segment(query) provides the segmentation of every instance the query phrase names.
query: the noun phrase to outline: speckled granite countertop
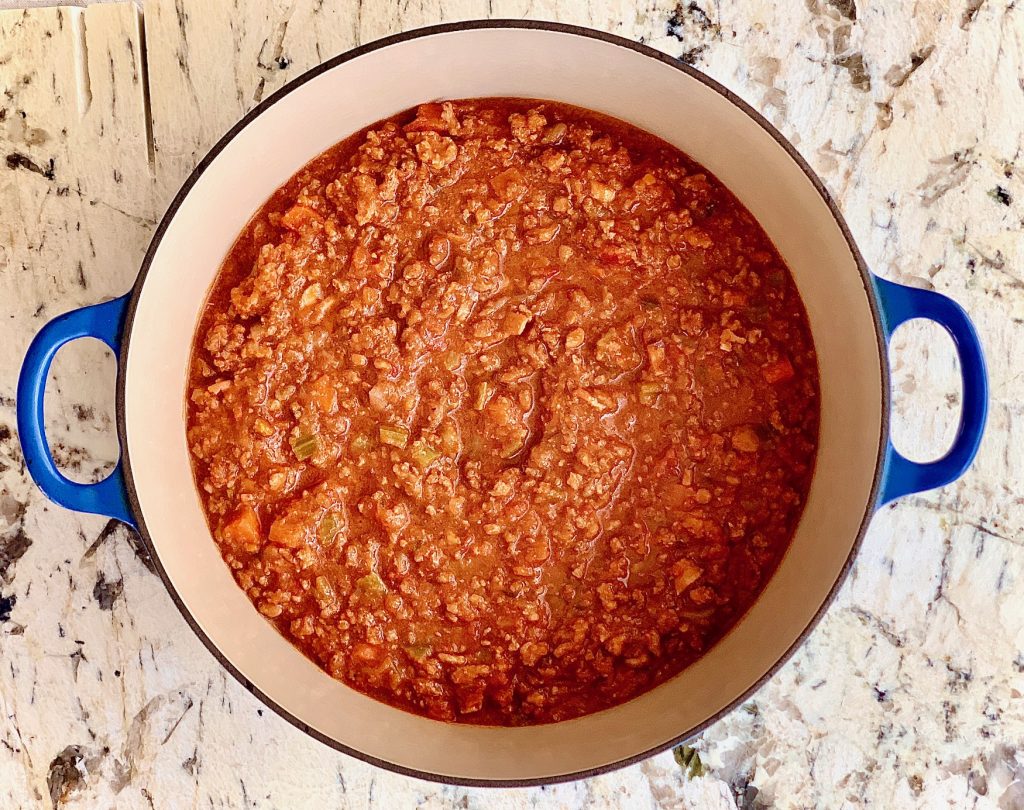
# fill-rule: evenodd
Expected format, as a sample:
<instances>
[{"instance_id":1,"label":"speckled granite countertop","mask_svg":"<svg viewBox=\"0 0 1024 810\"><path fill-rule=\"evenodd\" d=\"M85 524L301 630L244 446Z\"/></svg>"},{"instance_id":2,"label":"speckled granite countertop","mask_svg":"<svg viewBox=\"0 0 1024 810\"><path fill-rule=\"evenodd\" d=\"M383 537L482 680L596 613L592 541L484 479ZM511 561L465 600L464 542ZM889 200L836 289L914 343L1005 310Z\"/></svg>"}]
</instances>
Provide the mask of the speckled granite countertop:
<instances>
[{"instance_id":1,"label":"speckled granite countertop","mask_svg":"<svg viewBox=\"0 0 1024 810\"><path fill-rule=\"evenodd\" d=\"M75 8L0 11L0 336L0 769L0 807L323 807L436 808L1024 807L1024 360L1024 154L1024 9L1010 0L750 0L535 2L524 0L324 3L320 0L149 0ZM324 57L393 32L439 21L482 16L560 19L641 39L708 72L760 110L791 139L836 196L870 265L883 276L931 286L956 298L973 314L987 348L993 387L990 430L974 470L954 486L899 502L876 515L849 581L807 644L753 699L695 741L708 774L688 779L668 753L600 778L544 789L493 791L446 788L390 774L328 750L280 720L225 674L181 620L132 532L100 518L72 514L47 502L27 479L14 428L14 389L21 357L34 332L52 315L125 292L133 280L155 222L182 179L216 138L261 98ZM48 430L60 460L81 479L92 479L114 459L112 361L87 341L68 348L55 363L47 409ZM903 329L893 346L898 445L916 458L935 455L951 437L958 399L953 353L936 326Z\"/></svg>"}]
</instances>

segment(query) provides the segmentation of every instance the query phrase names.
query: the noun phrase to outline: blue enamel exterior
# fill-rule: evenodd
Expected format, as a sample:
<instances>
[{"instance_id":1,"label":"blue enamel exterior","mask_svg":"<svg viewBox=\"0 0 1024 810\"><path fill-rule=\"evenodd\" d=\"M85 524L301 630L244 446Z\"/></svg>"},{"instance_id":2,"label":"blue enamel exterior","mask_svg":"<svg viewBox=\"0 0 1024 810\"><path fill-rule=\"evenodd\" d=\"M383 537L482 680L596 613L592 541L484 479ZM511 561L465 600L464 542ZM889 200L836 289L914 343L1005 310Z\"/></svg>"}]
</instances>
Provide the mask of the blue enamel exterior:
<instances>
[{"instance_id":1,"label":"blue enamel exterior","mask_svg":"<svg viewBox=\"0 0 1024 810\"><path fill-rule=\"evenodd\" d=\"M60 316L46 324L31 343L21 369L17 392L17 427L26 465L34 481L51 500L72 510L98 514L118 519L134 527L136 522L130 508L120 459L112 474L98 483L84 484L71 481L59 471L52 457L45 434L44 409L44 393L50 366L55 355L62 346L73 340L86 337L100 340L119 356L125 314L129 297L126 295L104 303L75 310Z\"/></svg>"},{"instance_id":2,"label":"blue enamel exterior","mask_svg":"<svg viewBox=\"0 0 1024 810\"><path fill-rule=\"evenodd\" d=\"M952 338L959 356L963 390L961 416L954 443L944 456L932 462L920 463L908 460L895 449L890 440L886 448L877 506L881 506L904 495L940 487L958 479L968 468L975 457L981 442L987 418L988 400L988 384L986 367L979 337L966 312L954 301L936 292L900 285L872 276L886 341L901 324L914 319L926 319L941 325Z\"/></svg>"}]
</instances>

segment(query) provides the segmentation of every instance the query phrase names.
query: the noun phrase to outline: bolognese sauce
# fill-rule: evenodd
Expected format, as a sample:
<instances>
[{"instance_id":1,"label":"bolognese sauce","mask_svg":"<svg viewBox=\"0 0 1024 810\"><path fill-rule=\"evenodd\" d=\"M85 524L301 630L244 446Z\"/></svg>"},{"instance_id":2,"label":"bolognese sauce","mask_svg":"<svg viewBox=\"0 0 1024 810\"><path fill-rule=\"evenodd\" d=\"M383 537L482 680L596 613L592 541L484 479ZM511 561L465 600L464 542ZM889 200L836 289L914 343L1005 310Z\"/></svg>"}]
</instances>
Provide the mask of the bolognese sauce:
<instances>
[{"instance_id":1,"label":"bolognese sauce","mask_svg":"<svg viewBox=\"0 0 1024 810\"><path fill-rule=\"evenodd\" d=\"M324 152L272 196L239 236L215 280L195 338L187 395L188 440L200 497L223 558L256 608L310 658L343 683L389 704L441 720L500 725L534 724L572 718L626 701L671 677L705 653L750 607L788 547L809 488L818 436L818 368L805 312L787 267L756 220L714 176L669 144L622 122L563 104L535 100L481 99L427 104L375 124Z\"/></svg>"}]
</instances>

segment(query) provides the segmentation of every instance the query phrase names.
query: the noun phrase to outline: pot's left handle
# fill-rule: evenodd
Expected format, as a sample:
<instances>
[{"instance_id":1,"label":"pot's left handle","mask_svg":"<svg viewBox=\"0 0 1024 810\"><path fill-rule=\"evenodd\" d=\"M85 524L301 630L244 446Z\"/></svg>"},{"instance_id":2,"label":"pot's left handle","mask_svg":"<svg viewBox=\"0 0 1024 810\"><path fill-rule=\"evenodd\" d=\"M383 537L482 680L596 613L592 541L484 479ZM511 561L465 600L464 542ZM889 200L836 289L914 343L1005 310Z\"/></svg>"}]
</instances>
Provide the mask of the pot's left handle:
<instances>
[{"instance_id":1,"label":"pot's left handle","mask_svg":"<svg viewBox=\"0 0 1024 810\"><path fill-rule=\"evenodd\" d=\"M945 455L936 460L922 463L909 460L897 451L890 441L887 448L878 506L883 505L903 495L920 492L949 484L962 476L974 460L982 439L987 418L988 400L988 384L985 360L978 335L967 313L953 300L936 292L893 283L875 276L873 280L878 296L885 335L888 341L899 325L914 319L930 320L942 326L952 338L959 358L962 381L962 405L959 425L952 445Z\"/></svg>"},{"instance_id":2,"label":"pot's left handle","mask_svg":"<svg viewBox=\"0 0 1024 810\"><path fill-rule=\"evenodd\" d=\"M46 496L56 503L73 510L104 515L135 526L135 520L130 509L121 461L105 479L92 485L71 481L59 471L52 457L45 434L44 413L44 394L50 366L57 351L65 344L73 340L86 337L102 340L118 357L129 295L106 302L65 313L46 324L31 343L22 365L17 390L17 427L26 465L33 479Z\"/></svg>"}]
</instances>

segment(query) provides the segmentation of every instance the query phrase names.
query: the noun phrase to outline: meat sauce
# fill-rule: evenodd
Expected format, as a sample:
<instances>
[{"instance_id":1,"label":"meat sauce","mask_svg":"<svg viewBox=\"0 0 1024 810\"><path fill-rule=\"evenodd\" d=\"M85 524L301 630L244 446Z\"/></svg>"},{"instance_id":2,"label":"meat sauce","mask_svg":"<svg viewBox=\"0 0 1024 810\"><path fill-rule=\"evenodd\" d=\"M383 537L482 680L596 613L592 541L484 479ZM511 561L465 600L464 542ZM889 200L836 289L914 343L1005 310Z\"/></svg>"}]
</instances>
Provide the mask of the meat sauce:
<instances>
[{"instance_id":1,"label":"meat sauce","mask_svg":"<svg viewBox=\"0 0 1024 810\"><path fill-rule=\"evenodd\" d=\"M570 106L537 100L483 99L427 104L371 126L323 153L275 193L241 233L213 285L194 343L187 400L188 439L201 501L223 558L257 610L331 676L388 704L441 720L496 725L536 724L577 717L633 698L676 674L707 651L752 605L787 549L806 498L816 453L819 409L817 364L806 315L785 263L755 219L715 177L675 148L625 123Z\"/></svg>"}]
</instances>

